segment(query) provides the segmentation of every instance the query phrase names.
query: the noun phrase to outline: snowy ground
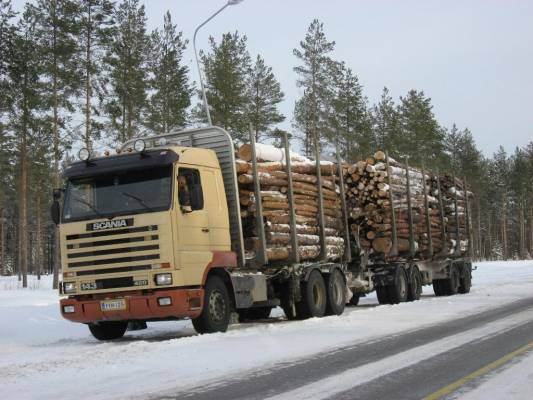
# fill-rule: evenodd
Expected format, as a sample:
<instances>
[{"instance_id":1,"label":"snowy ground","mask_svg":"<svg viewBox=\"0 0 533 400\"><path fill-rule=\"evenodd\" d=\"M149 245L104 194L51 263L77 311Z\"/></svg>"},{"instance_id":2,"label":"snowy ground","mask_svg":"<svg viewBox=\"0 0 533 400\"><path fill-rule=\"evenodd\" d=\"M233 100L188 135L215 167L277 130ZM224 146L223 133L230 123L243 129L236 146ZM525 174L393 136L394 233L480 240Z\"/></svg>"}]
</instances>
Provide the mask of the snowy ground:
<instances>
[{"instance_id":1,"label":"snowy ground","mask_svg":"<svg viewBox=\"0 0 533 400\"><path fill-rule=\"evenodd\" d=\"M189 321L152 323L147 330L128 333L123 340L111 343L101 343L92 338L86 326L63 320L59 312L57 293L51 289L51 277L45 277L39 282L32 278L28 289L20 289L16 278L0 278L0 384L2 397L8 399L52 398L59 399L90 397L96 399L143 397L162 393L171 388L187 388L247 371L256 370L343 346L480 312L533 294L533 262L496 262L478 263L473 275L473 288L469 295L435 298L431 287L426 287L421 301L390 306L378 306L374 294L362 299L360 307L347 309L344 315L296 322L285 322L278 311L279 318L269 323L233 325L227 333L196 336ZM520 378L510 372L511 377L531 380L532 356L526 356L519 364L508 367L524 371ZM493 393L490 380L465 397L470 399L485 398L482 393ZM494 376L494 380L503 379L505 372Z\"/></svg>"}]
</instances>

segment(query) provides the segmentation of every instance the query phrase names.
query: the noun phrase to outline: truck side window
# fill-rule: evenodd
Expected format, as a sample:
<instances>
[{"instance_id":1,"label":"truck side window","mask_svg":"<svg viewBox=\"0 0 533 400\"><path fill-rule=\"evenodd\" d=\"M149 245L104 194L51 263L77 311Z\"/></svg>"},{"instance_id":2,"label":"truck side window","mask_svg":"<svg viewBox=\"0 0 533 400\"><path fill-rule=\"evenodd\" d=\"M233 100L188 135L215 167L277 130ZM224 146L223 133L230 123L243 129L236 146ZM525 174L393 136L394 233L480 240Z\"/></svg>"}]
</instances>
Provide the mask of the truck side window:
<instances>
[{"instance_id":1,"label":"truck side window","mask_svg":"<svg viewBox=\"0 0 533 400\"><path fill-rule=\"evenodd\" d=\"M183 168L179 168L177 180L178 180L178 197L181 211L185 213L203 209L204 205L204 200L199 171L195 169Z\"/></svg>"}]
</instances>

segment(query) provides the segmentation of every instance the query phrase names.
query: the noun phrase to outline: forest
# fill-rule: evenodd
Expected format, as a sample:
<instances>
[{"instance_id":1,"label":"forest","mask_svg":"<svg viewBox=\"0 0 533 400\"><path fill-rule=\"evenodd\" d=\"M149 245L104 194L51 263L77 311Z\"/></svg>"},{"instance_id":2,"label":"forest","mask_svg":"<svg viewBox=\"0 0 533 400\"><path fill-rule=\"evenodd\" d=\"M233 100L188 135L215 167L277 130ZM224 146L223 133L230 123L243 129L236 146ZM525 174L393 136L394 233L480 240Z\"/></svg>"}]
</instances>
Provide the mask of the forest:
<instances>
[{"instance_id":1,"label":"forest","mask_svg":"<svg viewBox=\"0 0 533 400\"><path fill-rule=\"evenodd\" d=\"M78 149L83 146L96 152L102 147L113 148L131 138L202 125L207 121L194 71L190 71L183 59L184 51L191 45L168 12L161 16L161 27L148 32L145 7L137 0L40 0L26 4L23 11L15 13L10 0L0 0L0 275L18 274L25 284L27 274L54 273L56 285L59 268L56 228L49 215L53 189L63 186L61 175L63 168L74 160ZM430 97L419 87L395 99L385 87L378 103L370 104L357 73L342 61L334 58L335 41L326 35L327 27L313 19L292 52L293 71L301 96L295 103L292 115L282 115L279 105L286 99L283 90L267 60L248 51L246 34L234 31L209 39L208 49L199 52L213 124L225 128L235 139L236 144L246 142L251 124L259 141L279 144L283 133L279 125L289 126L293 145L306 155L313 154L315 131L325 158L330 157L337 142L344 161L353 163L380 150L386 150L396 158L439 171L448 171L466 179L475 196L472 206L473 254L476 259L526 259L533 254L533 141L508 153L502 145L492 157L481 153L468 127L444 126L437 121Z\"/></svg>"}]
</instances>

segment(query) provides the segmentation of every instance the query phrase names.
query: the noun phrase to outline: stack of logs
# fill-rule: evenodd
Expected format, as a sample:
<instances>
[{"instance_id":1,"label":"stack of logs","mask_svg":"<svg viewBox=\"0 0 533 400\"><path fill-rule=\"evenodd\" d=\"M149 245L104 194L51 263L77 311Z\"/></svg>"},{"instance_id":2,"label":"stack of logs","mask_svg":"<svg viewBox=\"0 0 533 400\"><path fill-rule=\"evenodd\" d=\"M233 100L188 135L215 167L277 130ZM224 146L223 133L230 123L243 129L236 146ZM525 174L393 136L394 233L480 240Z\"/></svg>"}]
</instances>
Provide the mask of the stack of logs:
<instances>
[{"instance_id":1,"label":"stack of logs","mask_svg":"<svg viewBox=\"0 0 533 400\"><path fill-rule=\"evenodd\" d=\"M427 171L404 165L389 157L387 170L386 156L384 152L378 150L373 157L345 167L343 171L346 185L347 206L349 211L351 232L359 241L361 248L370 252L371 256L380 258L392 256L417 258L421 259L456 254L456 224L455 203L457 194L457 204L459 228L460 252L464 253L467 249L468 231L466 222L464 184L458 179L453 180L449 175L435 176ZM440 205L438 194L439 183L442 191L443 215L441 219ZM397 239L397 254L394 254L393 243L394 220ZM409 206L411 210L413 242L410 241ZM410 189L410 199L407 188L408 181Z\"/></svg>"},{"instance_id":2,"label":"stack of logs","mask_svg":"<svg viewBox=\"0 0 533 400\"><path fill-rule=\"evenodd\" d=\"M291 235L288 193L288 174L283 150L270 145L256 144L256 155L260 186L266 244L266 254L269 261L282 261L289 260L291 253ZM320 255L319 216L318 200L319 196L317 172L315 162L291 152L291 173L293 185L293 198L298 246L298 253L301 261L316 259ZM340 193L337 183L336 165L330 162L321 162L322 187L326 250L325 254L328 261L340 258L344 251L344 240L342 236L342 217ZM251 145L246 144L239 148L236 169L238 176L239 192L245 249L248 258L253 258L260 247L256 215L257 202L254 194Z\"/></svg>"}]
</instances>

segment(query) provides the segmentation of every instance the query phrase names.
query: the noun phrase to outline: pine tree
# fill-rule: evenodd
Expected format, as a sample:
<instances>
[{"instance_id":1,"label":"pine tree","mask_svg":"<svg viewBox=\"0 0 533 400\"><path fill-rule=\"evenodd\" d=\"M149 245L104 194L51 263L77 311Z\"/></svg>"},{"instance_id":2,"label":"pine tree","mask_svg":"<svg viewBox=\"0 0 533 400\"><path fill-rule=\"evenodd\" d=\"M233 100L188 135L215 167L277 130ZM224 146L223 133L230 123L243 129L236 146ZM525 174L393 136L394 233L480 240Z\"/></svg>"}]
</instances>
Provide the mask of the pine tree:
<instances>
[{"instance_id":1,"label":"pine tree","mask_svg":"<svg viewBox=\"0 0 533 400\"><path fill-rule=\"evenodd\" d=\"M426 97L423 91L410 90L406 97L400 97L400 103L398 107L399 118L402 136L402 140L398 145L398 150L400 157L409 157L412 163L420 165L423 161L426 166L433 167L446 165L446 156L444 150L444 133L436 120L432 110L431 99Z\"/></svg>"},{"instance_id":2,"label":"pine tree","mask_svg":"<svg viewBox=\"0 0 533 400\"><path fill-rule=\"evenodd\" d=\"M92 149L93 141L100 138L102 123L94 117L100 115L100 106L103 100L105 88L105 77L101 72L105 49L111 39L111 26L113 22L112 17L114 7L112 2L108 0L76 0L78 8L78 17L77 21L80 25L79 46L79 52L78 56L83 74L83 104L81 108L84 115L84 130L80 137L85 147ZM99 101L94 103L95 98Z\"/></svg>"},{"instance_id":3,"label":"pine tree","mask_svg":"<svg viewBox=\"0 0 533 400\"><path fill-rule=\"evenodd\" d=\"M284 100L284 94L281 90L281 86L275 77L271 67L267 66L261 57L258 54L255 63L251 71L249 79L249 96L248 115L251 123L256 134L256 141L258 141L263 137L272 137L272 133L271 129L272 125L282 122L285 118L278 109L278 105Z\"/></svg>"},{"instance_id":4,"label":"pine tree","mask_svg":"<svg viewBox=\"0 0 533 400\"><path fill-rule=\"evenodd\" d=\"M338 138L341 153L346 160L354 160L365 158L371 152L375 151L376 145L371 127L371 123L367 108L367 101L362 92L362 87L357 77L351 70L343 64L340 67L339 74L335 76L334 87L335 91L332 101L332 111L330 119L333 130Z\"/></svg>"},{"instance_id":5,"label":"pine tree","mask_svg":"<svg viewBox=\"0 0 533 400\"><path fill-rule=\"evenodd\" d=\"M150 98L147 125L157 133L168 132L173 129L185 126L188 120L187 110L191 103L192 90L188 76L189 70L187 66L183 65L183 53L189 41L183 39L182 32L177 32L176 25L172 24L171 15L168 10L164 17L164 24L162 32L157 29L153 31L151 36L152 50L149 64L151 75L151 88L154 92Z\"/></svg>"},{"instance_id":6,"label":"pine tree","mask_svg":"<svg viewBox=\"0 0 533 400\"><path fill-rule=\"evenodd\" d=\"M110 85L112 89L111 97L106 106L112 132L118 132L116 139L122 143L138 134L142 124L141 117L147 105L148 82L147 77L147 60L150 42L146 32L146 18L144 5L139 5L139 0L125 0L117 8L115 14L116 26L113 32L110 47L106 60L110 68Z\"/></svg>"},{"instance_id":7,"label":"pine tree","mask_svg":"<svg viewBox=\"0 0 533 400\"><path fill-rule=\"evenodd\" d=\"M12 41L15 30L15 26L11 24L11 21L16 15L12 8L11 0L0 0L0 79L5 77L6 72L7 74L7 65L10 45ZM2 104L0 102L0 110Z\"/></svg>"},{"instance_id":8,"label":"pine tree","mask_svg":"<svg viewBox=\"0 0 533 400\"><path fill-rule=\"evenodd\" d=\"M204 72L206 79L205 88L213 124L218 125L229 131L237 141L247 141L249 130L247 115L249 100L247 85L250 69L250 56L246 47L247 38L237 32L223 34L221 41L217 43L213 37L209 37L210 53L201 53L201 59L204 66ZM198 119L206 119L203 105L198 105L195 113Z\"/></svg>"},{"instance_id":9,"label":"pine tree","mask_svg":"<svg viewBox=\"0 0 533 400\"><path fill-rule=\"evenodd\" d=\"M388 88L384 87L380 102L372 107L371 116L374 135L378 147L385 150L392 154L396 153L401 143L401 139L400 122L397 107L389 93Z\"/></svg>"},{"instance_id":10,"label":"pine tree","mask_svg":"<svg viewBox=\"0 0 533 400\"><path fill-rule=\"evenodd\" d=\"M300 42L300 47L294 49L293 53L302 64L293 68L298 75L297 86L303 89L303 96L296 102L294 114L295 127L303 133L304 150L306 155L312 155L314 146L314 139L327 138L331 139L333 135L329 123L329 118L331 110L331 101L333 94L333 84L332 77L338 73L338 65L329 57L335 46L335 41L330 42L326 38L322 24L316 18L310 25L304 40Z\"/></svg>"},{"instance_id":11,"label":"pine tree","mask_svg":"<svg viewBox=\"0 0 533 400\"><path fill-rule=\"evenodd\" d=\"M76 22L78 8L74 1L64 0L39 0L37 4L33 9L37 19L37 32L39 39L40 57L43 62L42 76L51 83L43 94L43 100L47 102L51 115L52 124L51 128L52 134L53 183L56 188L60 187L60 163L64 150L70 146L70 139L67 134L70 115L75 110L72 98L80 94L82 78L81 72L76 63L76 55L79 51L76 37L79 33L79 26ZM53 287L57 288L58 284L59 258L58 233L55 229L54 240L54 272Z\"/></svg>"},{"instance_id":12,"label":"pine tree","mask_svg":"<svg viewBox=\"0 0 533 400\"><path fill-rule=\"evenodd\" d=\"M18 196L18 238L19 264L23 282L23 287L27 287L28 251L28 238L27 234L28 214L28 205L29 147L32 134L38 127L38 112L42 107L41 99L42 83L38 78L42 67L40 58L34 56L40 52L37 44L36 17L31 8L27 6L17 26L17 34L13 40L13 46L9 55L9 62L8 69L10 77L12 97L14 101L9 115L11 128L15 133L17 140L18 169L19 173L18 179L19 183Z\"/></svg>"}]
</instances>

